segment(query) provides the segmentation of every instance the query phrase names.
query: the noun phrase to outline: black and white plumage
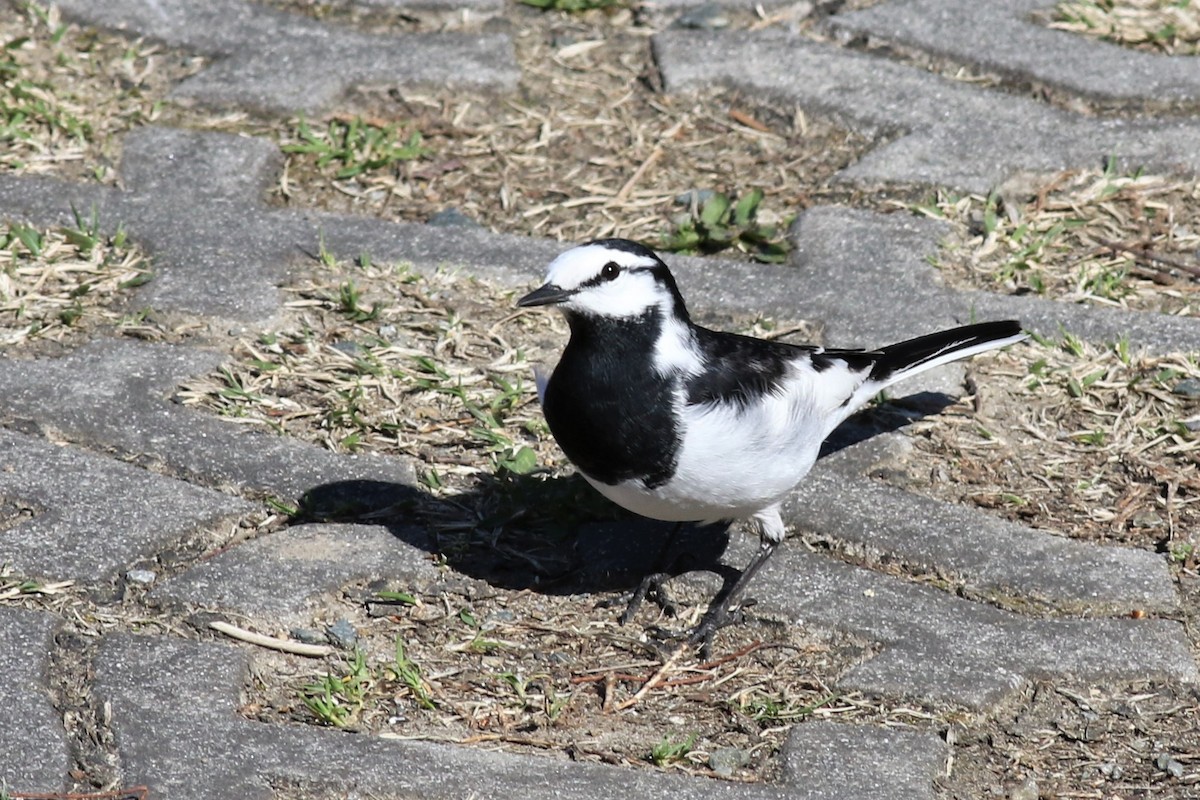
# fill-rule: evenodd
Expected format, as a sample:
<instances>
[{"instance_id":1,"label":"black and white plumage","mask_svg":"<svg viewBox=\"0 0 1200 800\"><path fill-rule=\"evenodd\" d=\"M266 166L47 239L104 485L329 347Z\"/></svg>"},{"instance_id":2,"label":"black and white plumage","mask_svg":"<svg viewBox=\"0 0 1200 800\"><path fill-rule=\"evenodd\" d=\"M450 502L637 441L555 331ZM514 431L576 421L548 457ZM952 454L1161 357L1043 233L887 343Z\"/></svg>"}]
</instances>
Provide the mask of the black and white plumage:
<instances>
[{"instance_id":1,"label":"black and white plumage","mask_svg":"<svg viewBox=\"0 0 1200 800\"><path fill-rule=\"evenodd\" d=\"M575 247L559 255L548 267L546 284L517 301L520 306L554 305L566 315L571 337L549 380L540 387L546 420L558 444L592 486L618 505L646 517L682 523L752 518L759 526L763 546L720 605L715 605L694 635L706 644L751 578L785 537L780 503L812 468L824 439L845 419L890 384L930 368L1025 339L1017 321L988 322L936 333L874 350L839 350L777 342L707 329L692 322L672 274L652 250L628 240L606 239ZM665 576L649 576L635 596L632 607Z\"/></svg>"}]
</instances>

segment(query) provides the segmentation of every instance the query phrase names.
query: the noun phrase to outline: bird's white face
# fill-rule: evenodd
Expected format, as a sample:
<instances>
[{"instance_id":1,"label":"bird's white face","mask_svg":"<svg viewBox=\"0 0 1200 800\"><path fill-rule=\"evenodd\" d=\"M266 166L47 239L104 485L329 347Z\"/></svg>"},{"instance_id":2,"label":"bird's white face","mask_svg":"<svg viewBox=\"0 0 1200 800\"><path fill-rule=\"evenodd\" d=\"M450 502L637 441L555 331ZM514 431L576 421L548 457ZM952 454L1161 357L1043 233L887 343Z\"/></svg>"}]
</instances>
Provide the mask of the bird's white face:
<instances>
[{"instance_id":1,"label":"bird's white face","mask_svg":"<svg viewBox=\"0 0 1200 800\"><path fill-rule=\"evenodd\" d=\"M555 305L565 311L584 315L617 318L637 317L656 307L667 314L676 302L671 286L664 283L665 266L650 251L634 246L626 247L597 242L572 248L555 258L548 267L545 285L517 301L520 306Z\"/></svg>"}]
</instances>

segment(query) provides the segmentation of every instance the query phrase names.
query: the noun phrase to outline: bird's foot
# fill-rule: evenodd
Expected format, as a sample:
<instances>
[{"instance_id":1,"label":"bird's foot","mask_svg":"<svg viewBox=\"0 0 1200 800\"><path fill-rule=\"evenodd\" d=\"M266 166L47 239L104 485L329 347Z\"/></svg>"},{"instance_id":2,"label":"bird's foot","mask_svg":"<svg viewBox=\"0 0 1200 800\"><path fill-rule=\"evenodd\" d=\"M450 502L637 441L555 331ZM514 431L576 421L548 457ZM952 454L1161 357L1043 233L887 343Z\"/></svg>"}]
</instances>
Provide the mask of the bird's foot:
<instances>
[{"instance_id":1,"label":"bird's foot","mask_svg":"<svg viewBox=\"0 0 1200 800\"><path fill-rule=\"evenodd\" d=\"M650 597L668 616L676 616L679 608L667 591L665 584L673 575L664 571L645 576L630 600L625 610L618 619L620 625L626 625L635 615L646 598Z\"/></svg>"},{"instance_id":2,"label":"bird's foot","mask_svg":"<svg viewBox=\"0 0 1200 800\"><path fill-rule=\"evenodd\" d=\"M748 599L732 608L723 603L712 606L698 625L688 635L687 641L690 645L699 647L699 656L702 661L707 661L711 659L712 639L719 630L732 625L744 623L745 619L745 609L755 604L756 600Z\"/></svg>"}]
</instances>

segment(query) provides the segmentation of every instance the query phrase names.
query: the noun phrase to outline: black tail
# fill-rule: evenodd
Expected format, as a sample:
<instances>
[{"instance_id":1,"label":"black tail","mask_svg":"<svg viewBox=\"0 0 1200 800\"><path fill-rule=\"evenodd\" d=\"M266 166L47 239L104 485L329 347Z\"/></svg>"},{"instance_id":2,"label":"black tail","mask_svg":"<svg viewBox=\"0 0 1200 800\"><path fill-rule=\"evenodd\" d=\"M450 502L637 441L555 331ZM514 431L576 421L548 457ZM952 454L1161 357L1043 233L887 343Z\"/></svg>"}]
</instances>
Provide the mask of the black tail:
<instances>
[{"instance_id":1,"label":"black tail","mask_svg":"<svg viewBox=\"0 0 1200 800\"><path fill-rule=\"evenodd\" d=\"M923 336L881 348L882 355L874 364L869 381L880 384L880 388L903 378L948 362L1021 341L1026 337L1017 320L1007 320L974 324Z\"/></svg>"}]
</instances>

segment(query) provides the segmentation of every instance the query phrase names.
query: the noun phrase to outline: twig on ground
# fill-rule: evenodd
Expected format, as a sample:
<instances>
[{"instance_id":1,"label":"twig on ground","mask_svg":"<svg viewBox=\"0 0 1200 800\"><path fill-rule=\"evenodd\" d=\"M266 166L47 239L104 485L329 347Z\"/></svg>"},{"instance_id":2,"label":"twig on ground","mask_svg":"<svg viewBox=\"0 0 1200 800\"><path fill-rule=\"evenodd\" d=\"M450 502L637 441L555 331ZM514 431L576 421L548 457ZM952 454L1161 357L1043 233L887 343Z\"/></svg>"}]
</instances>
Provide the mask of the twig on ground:
<instances>
[{"instance_id":1,"label":"twig on ground","mask_svg":"<svg viewBox=\"0 0 1200 800\"><path fill-rule=\"evenodd\" d=\"M252 632L222 621L217 620L209 623L210 628L238 640L279 651L309 657L324 657L334 653L334 648L329 645L316 645L282 639Z\"/></svg>"},{"instance_id":2,"label":"twig on ground","mask_svg":"<svg viewBox=\"0 0 1200 800\"><path fill-rule=\"evenodd\" d=\"M1129 254L1140 264L1156 270L1161 270L1163 265L1170 268L1181 270L1200 278L1200 266L1189 264L1155 252L1149 249L1148 243L1141 243L1133 245L1111 240L1101 240L1101 246L1114 252L1121 252Z\"/></svg>"}]
</instances>

